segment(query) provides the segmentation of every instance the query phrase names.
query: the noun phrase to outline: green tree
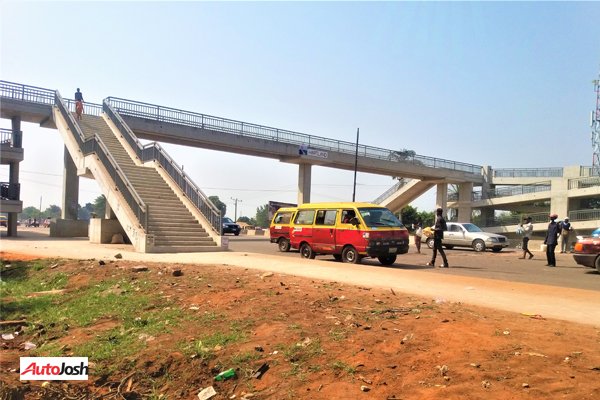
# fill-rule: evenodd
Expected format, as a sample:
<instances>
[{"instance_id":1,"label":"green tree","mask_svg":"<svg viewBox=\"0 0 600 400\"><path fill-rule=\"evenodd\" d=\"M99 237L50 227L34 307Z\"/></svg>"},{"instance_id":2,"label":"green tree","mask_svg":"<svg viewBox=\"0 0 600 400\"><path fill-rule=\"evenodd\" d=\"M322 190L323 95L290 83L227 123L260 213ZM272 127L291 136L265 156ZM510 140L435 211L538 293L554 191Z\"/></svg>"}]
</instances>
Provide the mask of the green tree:
<instances>
[{"instance_id":1,"label":"green tree","mask_svg":"<svg viewBox=\"0 0 600 400\"><path fill-rule=\"evenodd\" d=\"M50 205L42 214L42 218L60 218L62 213L62 211L60 207L56 205Z\"/></svg>"},{"instance_id":2,"label":"green tree","mask_svg":"<svg viewBox=\"0 0 600 400\"><path fill-rule=\"evenodd\" d=\"M94 211L94 205L91 203L86 203L83 207L79 206L78 211L78 219L81 220L89 220L91 217L91 215Z\"/></svg>"},{"instance_id":3,"label":"green tree","mask_svg":"<svg viewBox=\"0 0 600 400\"><path fill-rule=\"evenodd\" d=\"M416 208L409 205L406 205L401 211L400 215L400 219L404 225L409 226L417 221L417 220L419 216Z\"/></svg>"},{"instance_id":4,"label":"green tree","mask_svg":"<svg viewBox=\"0 0 600 400\"><path fill-rule=\"evenodd\" d=\"M19 219L22 221L26 220L30 218L39 218L40 214L40 210L38 208L31 206L24 208L22 212L19 215Z\"/></svg>"},{"instance_id":5,"label":"green tree","mask_svg":"<svg viewBox=\"0 0 600 400\"><path fill-rule=\"evenodd\" d=\"M434 225L435 221L435 216L434 212L433 212L422 211L418 213L418 215L421 219L423 222L423 227L432 226Z\"/></svg>"},{"instance_id":6,"label":"green tree","mask_svg":"<svg viewBox=\"0 0 600 400\"><path fill-rule=\"evenodd\" d=\"M99 196L94 200L93 209L91 212L95 213L98 217L104 217L106 208L106 198L104 195L100 195L102 196Z\"/></svg>"},{"instance_id":7,"label":"green tree","mask_svg":"<svg viewBox=\"0 0 600 400\"><path fill-rule=\"evenodd\" d=\"M246 216L240 216L237 221L246 223L252 226L256 226L256 222L255 218L251 218Z\"/></svg>"},{"instance_id":8,"label":"green tree","mask_svg":"<svg viewBox=\"0 0 600 400\"><path fill-rule=\"evenodd\" d=\"M268 213L268 204L263 205L257 208L255 220L256 222L256 226L262 227L265 228L269 226L270 224Z\"/></svg>"},{"instance_id":9,"label":"green tree","mask_svg":"<svg viewBox=\"0 0 600 400\"><path fill-rule=\"evenodd\" d=\"M221 215L222 217L226 215L226 211L227 207L226 204L221 201L218 196L209 196L209 200L221 211Z\"/></svg>"}]
</instances>

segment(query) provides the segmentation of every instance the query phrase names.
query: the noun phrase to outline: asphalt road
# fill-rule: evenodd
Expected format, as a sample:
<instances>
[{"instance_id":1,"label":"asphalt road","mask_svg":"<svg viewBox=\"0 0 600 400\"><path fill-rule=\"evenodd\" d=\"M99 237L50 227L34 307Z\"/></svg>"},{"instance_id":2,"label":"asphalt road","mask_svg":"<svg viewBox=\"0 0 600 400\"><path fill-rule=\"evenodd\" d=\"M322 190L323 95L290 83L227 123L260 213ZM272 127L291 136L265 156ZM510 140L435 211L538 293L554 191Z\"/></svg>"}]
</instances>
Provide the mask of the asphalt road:
<instances>
[{"instance_id":1,"label":"asphalt road","mask_svg":"<svg viewBox=\"0 0 600 400\"><path fill-rule=\"evenodd\" d=\"M505 249L498 253L493 253L489 251L478 253L470 249L454 249L445 251L451 268L444 270L443 274L501 280L512 282L529 283L571 288L600 291L600 274L594 269L582 267L575 263L571 254L556 254L557 260L557 268L545 267L546 262L545 253L533 251L535 256L532 260L520 260L521 252L515 249ZM408 254L398 256L395 264L391 266L383 266L375 259L366 258L361 262L367 268L391 268L418 271L430 274L439 274L441 269L425 266L431 257L431 250L422 245L422 254L417 254L412 244ZM293 250L287 253L278 252L276 245L270 243L268 238L248 236L229 236L229 251L256 253L286 257L300 258L299 252ZM332 256L317 256L317 259L337 263ZM441 264L441 259L438 254L437 265ZM312 260L302 260L308 264Z\"/></svg>"}]
</instances>

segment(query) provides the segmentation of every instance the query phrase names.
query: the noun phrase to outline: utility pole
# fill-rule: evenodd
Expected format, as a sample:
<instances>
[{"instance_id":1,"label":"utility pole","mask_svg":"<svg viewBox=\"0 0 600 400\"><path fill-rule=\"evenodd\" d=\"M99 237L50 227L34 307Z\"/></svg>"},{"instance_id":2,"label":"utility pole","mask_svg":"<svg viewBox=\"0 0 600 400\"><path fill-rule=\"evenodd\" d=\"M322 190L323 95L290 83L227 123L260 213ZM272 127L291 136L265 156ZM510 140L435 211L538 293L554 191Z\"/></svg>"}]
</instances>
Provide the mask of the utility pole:
<instances>
[{"instance_id":1,"label":"utility pole","mask_svg":"<svg viewBox=\"0 0 600 400\"><path fill-rule=\"evenodd\" d=\"M358 161L358 155L359 135L359 128L357 128L356 148L355 153L354 175L354 177L353 192L352 199L353 203L355 201L356 187L357 167Z\"/></svg>"},{"instance_id":2,"label":"utility pole","mask_svg":"<svg viewBox=\"0 0 600 400\"><path fill-rule=\"evenodd\" d=\"M234 222L237 222L237 210L238 202L242 202L243 201L237 198L233 198L233 197L230 199L234 201L234 210L235 208L234 215Z\"/></svg>"},{"instance_id":3,"label":"utility pole","mask_svg":"<svg viewBox=\"0 0 600 400\"><path fill-rule=\"evenodd\" d=\"M596 106L595 110L591 114L591 124L592 132L591 134L593 151L592 164L592 176L600 176L600 72L599 74L599 79L593 81L594 87L596 94Z\"/></svg>"}]
</instances>

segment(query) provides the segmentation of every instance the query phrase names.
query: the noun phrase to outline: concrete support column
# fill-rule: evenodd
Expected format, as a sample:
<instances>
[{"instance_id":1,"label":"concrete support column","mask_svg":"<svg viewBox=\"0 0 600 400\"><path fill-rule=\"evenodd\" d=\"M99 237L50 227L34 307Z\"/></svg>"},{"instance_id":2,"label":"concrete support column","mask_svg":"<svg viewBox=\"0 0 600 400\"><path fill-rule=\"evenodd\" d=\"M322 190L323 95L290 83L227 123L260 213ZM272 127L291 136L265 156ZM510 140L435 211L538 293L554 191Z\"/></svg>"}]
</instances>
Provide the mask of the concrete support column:
<instances>
[{"instance_id":1,"label":"concrete support column","mask_svg":"<svg viewBox=\"0 0 600 400\"><path fill-rule=\"evenodd\" d=\"M448 188L448 184L446 183L440 183L436 185L436 208L439 207L443 208L445 212L447 210Z\"/></svg>"},{"instance_id":2,"label":"concrete support column","mask_svg":"<svg viewBox=\"0 0 600 400\"><path fill-rule=\"evenodd\" d=\"M298 190L298 205L310 202L311 182L311 172L312 164L299 164Z\"/></svg>"},{"instance_id":3,"label":"concrete support column","mask_svg":"<svg viewBox=\"0 0 600 400\"><path fill-rule=\"evenodd\" d=\"M108 220L112 219L116 219L116 217L112 209L108 203L109 202L105 202L105 214L104 218Z\"/></svg>"},{"instance_id":4,"label":"concrete support column","mask_svg":"<svg viewBox=\"0 0 600 400\"><path fill-rule=\"evenodd\" d=\"M568 217L569 206L568 189L568 179L578 178L580 173L578 166L563 167L563 177L559 178L551 179L550 213L554 213L558 214L558 220L562 220L566 217Z\"/></svg>"},{"instance_id":5,"label":"concrete support column","mask_svg":"<svg viewBox=\"0 0 600 400\"><path fill-rule=\"evenodd\" d=\"M18 148L22 148L21 118L18 116L11 118L12 126L12 136L13 134L12 146ZM7 237L17 236L17 227L18 213L14 212L9 212L7 216ZM19 184L19 162L11 162L9 165L9 184ZM20 193L18 198L20 201Z\"/></svg>"},{"instance_id":6,"label":"concrete support column","mask_svg":"<svg viewBox=\"0 0 600 400\"><path fill-rule=\"evenodd\" d=\"M77 220L77 216L79 183L79 178L77 174L77 169L65 145L64 150L64 160L63 183L62 212L61 218L69 220Z\"/></svg>"},{"instance_id":7,"label":"concrete support column","mask_svg":"<svg viewBox=\"0 0 600 400\"><path fill-rule=\"evenodd\" d=\"M473 183L462 183L459 185L458 202L458 211L457 222L471 222L472 212L472 199Z\"/></svg>"}]
</instances>

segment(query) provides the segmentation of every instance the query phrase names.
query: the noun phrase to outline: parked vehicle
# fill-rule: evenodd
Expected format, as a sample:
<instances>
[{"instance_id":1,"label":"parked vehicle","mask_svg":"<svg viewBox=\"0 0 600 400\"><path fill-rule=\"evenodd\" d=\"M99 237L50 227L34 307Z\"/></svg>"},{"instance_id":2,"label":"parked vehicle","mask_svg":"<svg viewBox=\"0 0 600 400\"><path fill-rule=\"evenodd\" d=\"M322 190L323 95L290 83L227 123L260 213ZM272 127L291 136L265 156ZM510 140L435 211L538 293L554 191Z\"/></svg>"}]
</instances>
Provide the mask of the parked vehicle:
<instances>
[{"instance_id":1,"label":"parked vehicle","mask_svg":"<svg viewBox=\"0 0 600 400\"><path fill-rule=\"evenodd\" d=\"M600 274L600 237L596 236L584 237L578 238L573 250L573 256L576 263L586 267L595 268Z\"/></svg>"},{"instance_id":2,"label":"parked vehicle","mask_svg":"<svg viewBox=\"0 0 600 400\"><path fill-rule=\"evenodd\" d=\"M479 253L489 248L494 252L499 252L510 244L506 236L485 232L475 225L470 223L447 222L448 230L444 232L444 237L442 243L447 249L451 249L455 247L470 247ZM429 248L433 249L433 237L429 237L426 242Z\"/></svg>"},{"instance_id":3,"label":"parked vehicle","mask_svg":"<svg viewBox=\"0 0 600 400\"><path fill-rule=\"evenodd\" d=\"M278 209L270 225L270 243L277 243L279 251L284 252L288 252L290 249L290 232L293 219L297 210L296 206Z\"/></svg>"},{"instance_id":4,"label":"parked vehicle","mask_svg":"<svg viewBox=\"0 0 600 400\"><path fill-rule=\"evenodd\" d=\"M8 223L7 221L8 221L6 216L0 216L0 227L7 227Z\"/></svg>"},{"instance_id":5,"label":"parked vehicle","mask_svg":"<svg viewBox=\"0 0 600 400\"><path fill-rule=\"evenodd\" d=\"M363 257L377 258L384 265L391 265L396 261L397 255L407 253L409 246L408 242L409 236L408 230L404 226L389 210L376 204L346 202L348 203L322 203L304 204L299 206L294 217L290 233L290 244L292 248L299 249L301 257L313 260L317 254L332 254L336 260L354 264L359 263Z\"/></svg>"},{"instance_id":6,"label":"parked vehicle","mask_svg":"<svg viewBox=\"0 0 600 400\"><path fill-rule=\"evenodd\" d=\"M222 234L228 233L232 233L236 236L240 235L241 227L237 224L232 220L233 219L227 217L223 217L222 220Z\"/></svg>"}]
</instances>

